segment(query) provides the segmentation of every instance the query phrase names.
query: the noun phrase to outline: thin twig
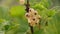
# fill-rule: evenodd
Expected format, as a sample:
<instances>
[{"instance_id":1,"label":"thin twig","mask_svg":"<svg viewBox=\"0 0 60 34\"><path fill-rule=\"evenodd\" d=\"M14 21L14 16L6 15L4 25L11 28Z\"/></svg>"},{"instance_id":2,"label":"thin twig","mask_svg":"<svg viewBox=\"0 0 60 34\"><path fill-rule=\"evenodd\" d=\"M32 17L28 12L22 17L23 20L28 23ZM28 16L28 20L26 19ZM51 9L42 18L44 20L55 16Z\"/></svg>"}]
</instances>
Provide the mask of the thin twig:
<instances>
[{"instance_id":1,"label":"thin twig","mask_svg":"<svg viewBox=\"0 0 60 34\"><path fill-rule=\"evenodd\" d=\"M29 12L29 8L30 4L29 5L29 0L27 0L27 4L25 5L26 7L26 12ZM33 32L33 26L30 26L30 23L29 25L31 32L31 34L33 34L34 30Z\"/></svg>"}]
</instances>

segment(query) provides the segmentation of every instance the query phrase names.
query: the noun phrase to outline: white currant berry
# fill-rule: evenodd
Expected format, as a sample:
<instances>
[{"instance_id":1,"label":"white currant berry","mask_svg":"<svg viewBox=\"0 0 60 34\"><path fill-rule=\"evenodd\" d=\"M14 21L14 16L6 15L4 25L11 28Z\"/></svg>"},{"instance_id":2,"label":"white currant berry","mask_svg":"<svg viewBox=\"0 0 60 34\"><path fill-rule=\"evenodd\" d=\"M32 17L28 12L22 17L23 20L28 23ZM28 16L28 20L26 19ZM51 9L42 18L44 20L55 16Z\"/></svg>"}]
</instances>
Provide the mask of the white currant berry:
<instances>
[{"instance_id":1,"label":"white currant berry","mask_svg":"<svg viewBox=\"0 0 60 34\"><path fill-rule=\"evenodd\" d=\"M29 17L28 19L28 23L31 23L31 19Z\"/></svg>"},{"instance_id":2,"label":"white currant berry","mask_svg":"<svg viewBox=\"0 0 60 34\"><path fill-rule=\"evenodd\" d=\"M42 17L40 15L36 15L36 18L39 19Z\"/></svg>"},{"instance_id":3,"label":"white currant berry","mask_svg":"<svg viewBox=\"0 0 60 34\"><path fill-rule=\"evenodd\" d=\"M33 14L34 13L34 9L33 8L29 8L29 13Z\"/></svg>"},{"instance_id":4,"label":"white currant berry","mask_svg":"<svg viewBox=\"0 0 60 34\"><path fill-rule=\"evenodd\" d=\"M42 18L40 17L42 16L38 15L38 19Z\"/></svg>"},{"instance_id":5,"label":"white currant berry","mask_svg":"<svg viewBox=\"0 0 60 34\"><path fill-rule=\"evenodd\" d=\"M25 0L19 0L21 5L23 5L25 2Z\"/></svg>"},{"instance_id":6,"label":"white currant berry","mask_svg":"<svg viewBox=\"0 0 60 34\"><path fill-rule=\"evenodd\" d=\"M33 8L29 8L29 12L34 11L34 9Z\"/></svg>"},{"instance_id":7,"label":"white currant berry","mask_svg":"<svg viewBox=\"0 0 60 34\"><path fill-rule=\"evenodd\" d=\"M36 24L40 23L39 22L39 20L37 18Z\"/></svg>"},{"instance_id":8,"label":"white currant berry","mask_svg":"<svg viewBox=\"0 0 60 34\"><path fill-rule=\"evenodd\" d=\"M26 13L25 16L27 19L30 18L30 14L28 13Z\"/></svg>"},{"instance_id":9,"label":"white currant berry","mask_svg":"<svg viewBox=\"0 0 60 34\"><path fill-rule=\"evenodd\" d=\"M35 15L38 15L38 12L36 10L34 11Z\"/></svg>"},{"instance_id":10,"label":"white currant berry","mask_svg":"<svg viewBox=\"0 0 60 34\"><path fill-rule=\"evenodd\" d=\"M35 21L34 23L31 19L28 19L28 24L29 22L30 26L34 26L35 25Z\"/></svg>"}]
</instances>

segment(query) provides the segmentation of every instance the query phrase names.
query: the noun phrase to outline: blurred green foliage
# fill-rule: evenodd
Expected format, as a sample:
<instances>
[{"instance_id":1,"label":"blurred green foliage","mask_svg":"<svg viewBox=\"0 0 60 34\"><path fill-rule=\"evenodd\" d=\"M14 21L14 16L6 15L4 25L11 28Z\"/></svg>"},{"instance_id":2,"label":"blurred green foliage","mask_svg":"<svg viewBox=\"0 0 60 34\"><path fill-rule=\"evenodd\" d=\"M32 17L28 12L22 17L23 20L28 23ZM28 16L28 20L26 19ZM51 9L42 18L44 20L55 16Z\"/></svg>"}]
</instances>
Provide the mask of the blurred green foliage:
<instances>
[{"instance_id":1,"label":"blurred green foliage","mask_svg":"<svg viewBox=\"0 0 60 34\"><path fill-rule=\"evenodd\" d=\"M32 34L30 33L30 29L29 29L28 22L27 22L27 19L25 18L25 15L24 15L26 11L25 11L25 6L24 5L21 5L19 4L19 0L8 0L8 1L7 0L1 0L1 2L0 2L0 34ZM41 29L39 30L37 26L36 27L34 27L34 34L60 34L60 27L59 27L60 26L60 6L58 6L56 7L56 6L55 7L53 2L55 1L56 3L58 0L56 0L56 1L55 0L30 0L30 3L31 4L30 7L34 8L35 10L37 10L38 12L41 16L42 17L42 20L41 20ZM48 26L45 26L45 22L47 21L48 22ZM57 4L55 4L55 5L57 5ZM32 2L33 2L33 3ZM52 5L53 4L53 5ZM58 4L59 5L59 4Z\"/></svg>"},{"instance_id":2,"label":"blurred green foliage","mask_svg":"<svg viewBox=\"0 0 60 34\"><path fill-rule=\"evenodd\" d=\"M22 17L24 15L25 11L25 10L24 6L13 6L10 10L10 15L15 17L18 16ZM21 9L21 10L20 11L20 9Z\"/></svg>"}]
</instances>

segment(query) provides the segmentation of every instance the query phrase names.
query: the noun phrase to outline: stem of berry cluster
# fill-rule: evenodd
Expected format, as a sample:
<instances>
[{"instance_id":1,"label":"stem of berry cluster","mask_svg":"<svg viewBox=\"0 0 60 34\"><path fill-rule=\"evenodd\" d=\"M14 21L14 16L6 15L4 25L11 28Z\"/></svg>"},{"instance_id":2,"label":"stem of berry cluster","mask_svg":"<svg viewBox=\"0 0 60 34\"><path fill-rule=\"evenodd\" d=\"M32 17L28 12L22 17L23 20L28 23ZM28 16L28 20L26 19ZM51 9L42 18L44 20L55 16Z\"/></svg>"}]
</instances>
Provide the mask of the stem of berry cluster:
<instances>
[{"instance_id":1,"label":"stem of berry cluster","mask_svg":"<svg viewBox=\"0 0 60 34\"><path fill-rule=\"evenodd\" d=\"M29 5L29 0L27 0L27 2L25 6L26 6L26 12L29 12L30 4ZM34 30L33 32L33 25L32 27L29 23L30 31L31 29L31 34L33 34Z\"/></svg>"},{"instance_id":2,"label":"stem of berry cluster","mask_svg":"<svg viewBox=\"0 0 60 34\"><path fill-rule=\"evenodd\" d=\"M29 8L30 4L29 5L29 0L27 0L26 9L27 12L29 12Z\"/></svg>"}]
</instances>

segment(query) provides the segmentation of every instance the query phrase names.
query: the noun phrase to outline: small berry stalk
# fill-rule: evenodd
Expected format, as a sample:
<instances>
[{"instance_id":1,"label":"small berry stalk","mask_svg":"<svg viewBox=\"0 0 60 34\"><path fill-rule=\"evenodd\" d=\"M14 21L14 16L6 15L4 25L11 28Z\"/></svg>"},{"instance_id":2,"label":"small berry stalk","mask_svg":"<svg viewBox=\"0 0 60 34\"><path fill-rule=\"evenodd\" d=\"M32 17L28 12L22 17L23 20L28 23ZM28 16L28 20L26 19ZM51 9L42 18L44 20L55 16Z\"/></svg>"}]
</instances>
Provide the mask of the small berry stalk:
<instances>
[{"instance_id":1,"label":"small berry stalk","mask_svg":"<svg viewBox=\"0 0 60 34\"><path fill-rule=\"evenodd\" d=\"M29 5L29 0L27 0L27 4L25 4L26 8L27 9L25 9L27 13L29 12L29 8L30 4ZM31 34L33 34L34 30L33 31L33 26L30 25L30 23L29 23L30 31L31 29ZM29 15L25 15L28 16L29 18Z\"/></svg>"}]
</instances>

